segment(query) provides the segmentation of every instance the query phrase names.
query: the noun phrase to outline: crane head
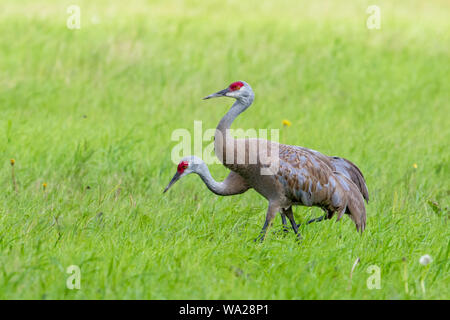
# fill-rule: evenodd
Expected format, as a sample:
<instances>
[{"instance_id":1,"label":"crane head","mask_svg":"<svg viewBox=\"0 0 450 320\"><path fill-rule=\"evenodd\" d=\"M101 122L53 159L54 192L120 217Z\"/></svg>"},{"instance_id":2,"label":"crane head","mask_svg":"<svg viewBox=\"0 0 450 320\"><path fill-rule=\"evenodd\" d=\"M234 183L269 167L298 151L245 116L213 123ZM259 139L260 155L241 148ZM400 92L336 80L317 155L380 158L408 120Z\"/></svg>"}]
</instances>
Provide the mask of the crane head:
<instances>
[{"instance_id":1,"label":"crane head","mask_svg":"<svg viewBox=\"0 0 450 320\"><path fill-rule=\"evenodd\" d=\"M224 97L228 97L233 98L239 100L243 100L251 98L251 100L253 100L254 94L252 89L249 84L243 81L238 81L231 83L228 87L222 90L207 96L202 99L204 100L213 98Z\"/></svg>"},{"instance_id":2,"label":"crane head","mask_svg":"<svg viewBox=\"0 0 450 320\"><path fill-rule=\"evenodd\" d=\"M199 165L203 164L204 162L200 159L194 156L187 156L189 157L184 157L179 163L177 167L177 170L175 174L163 192L164 193L176 182L183 177L191 173L196 172L199 170Z\"/></svg>"}]
</instances>

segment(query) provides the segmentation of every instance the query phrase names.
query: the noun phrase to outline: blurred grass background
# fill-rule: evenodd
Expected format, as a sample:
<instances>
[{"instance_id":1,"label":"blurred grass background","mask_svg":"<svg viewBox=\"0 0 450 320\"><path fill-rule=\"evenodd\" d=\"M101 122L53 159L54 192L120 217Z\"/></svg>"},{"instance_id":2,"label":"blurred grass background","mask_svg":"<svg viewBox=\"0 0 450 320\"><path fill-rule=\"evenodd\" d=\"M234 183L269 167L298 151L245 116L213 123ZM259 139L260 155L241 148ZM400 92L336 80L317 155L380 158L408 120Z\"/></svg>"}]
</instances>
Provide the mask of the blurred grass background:
<instances>
[{"instance_id":1,"label":"blurred grass background","mask_svg":"<svg viewBox=\"0 0 450 320\"><path fill-rule=\"evenodd\" d=\"M29 298L270 299L449 299L449 240L450 152L449 64L450 6L447 1L316 1L126 1L2 1L0 15L0 181L3 188L0 198L0 298ZM193 132L193 120L203 120L203 128L214 128L231 103L227 98L206 103L201 98L241 78L251 84L256 94L255 104L236 120L234 128L280 128L281 143L300 145L353 160L363 171L369 186L368 225L364 236L357 235L350 220L302 226L303 244L296 244L292 233L285 237L279 236L279 218L264 244L252 243L262 226L267 202L252 190L241 196L221 198L210 193L197 176L186 178L163 197L162 191L176 169L169 156L176 142L170 140L172 131L181 127ZM67 290L65 269L70 265L81 266L82 290ZM381 30L366 29L367 7L374 4L381 8ZM67 6L74 4L81 7L81 30L67 29ZM369 290L366 285L370 264L381 268L382 290ZM425 269L417 262L424 253L434 257L426 277L427 292L423 293L419 285ZM321 214L320 209L296 208L295 213L298 221ZM224 178L228 171L220 165L209 166L216 181ZM12 188L10 158L14 158L18 193ZM361 259L350 282L349 274L356 257ZM282 128L283 118L293 122L291 127Z\"/></svg>"}]
</instances>

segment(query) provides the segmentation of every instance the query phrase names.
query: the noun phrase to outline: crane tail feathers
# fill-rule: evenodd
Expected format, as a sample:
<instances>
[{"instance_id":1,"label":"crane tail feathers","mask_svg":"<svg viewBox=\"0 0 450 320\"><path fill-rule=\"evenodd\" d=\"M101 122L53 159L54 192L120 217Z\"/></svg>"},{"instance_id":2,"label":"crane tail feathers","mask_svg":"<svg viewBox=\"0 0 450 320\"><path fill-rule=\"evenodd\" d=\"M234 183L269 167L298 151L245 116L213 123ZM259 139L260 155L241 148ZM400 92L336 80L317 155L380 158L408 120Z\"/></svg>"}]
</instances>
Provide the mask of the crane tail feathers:
<instances>
[{"instance_id":1,"label":"crane tail feathers","mask_svg":"<svg viewBox=\"0 0 450 320\"><path fill-rule=\"evenodd\" d=\"M360 194L357 194L357 198L352 195L349 198L348 205L347 203L347 208L349 212L349 215L351 219L355 224L357 231L362 233L365 229L366 225L366 212L364 202Z\"/></svg>"},{"instance_id":2,"label":"crane tail feathers","mask_svg":"<svg viewBox=\"0 0 450 320\"><path fill-rule=\"evenodd\" d=\"M344 158L336 157L332 157L331 160L335 168L335 170L343 174L349 178L356 186L359 190L363 197L368 204L369 201L369 194L365 179L362 173L358 167L353 163L351 161Z\"/></svg>"},{"instance_id":3,"label":"crane tail feathers","mask_svg":"<svg viewBox=\"0 0 450 320\"><path fill-rule=\"evenodd\" d=\"M350 189L347 193L347 207L345 211L351 219L355 224L357 231L362 233L365 229L366 225L366 210L363 196L356 185L348 180Z\"/></svg>"}]
</instances>

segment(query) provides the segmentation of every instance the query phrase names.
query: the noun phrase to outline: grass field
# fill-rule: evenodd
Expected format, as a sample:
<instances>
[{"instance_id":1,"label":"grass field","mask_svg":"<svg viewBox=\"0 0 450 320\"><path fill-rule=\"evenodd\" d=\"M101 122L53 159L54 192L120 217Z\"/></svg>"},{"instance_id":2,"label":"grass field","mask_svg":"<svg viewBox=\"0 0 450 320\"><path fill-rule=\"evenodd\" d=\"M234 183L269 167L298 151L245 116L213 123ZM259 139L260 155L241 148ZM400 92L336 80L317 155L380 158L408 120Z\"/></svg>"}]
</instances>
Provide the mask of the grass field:
<instances>
[{"instance_id":1,"label":"grass field","mask_svg":"<svg viewBox=\"0 0 450 320\"><path fill-rule=\"evenodd\" d=\"M0 13L0 284L0 299L450 299L449 226L450 188L450 59L450 6L448 1L207 1L2 1ZM298 245L292 232L283 237L279 216L263 244L253 242L263 224L268 202L254 191L231 197L216 197L193 175L182 180L163 196L162 192L177 168L171 160L172 132L179 127L193 131L194 120L203 120L203 128L214 128L232 103L231 99L201 100L203 96L222 89L235 79L250 82L257 96L254 104L234 122L233 128L280 128L280 143L300 145L353 160L364 172L371 197L366 231L359 235L348 217L338 223L328 221L301 227L303 241ZM81 30L67 29L67 7L73 3L81 7ZM381 30L367 30L367 6L374 4L381 8ZM66 286L70 264L81 268L81 290L69 290ZM321 214L318 208L297 207L294 212L299 223ZM381 290L367 287L370 265L379 267ZM228 171L220 164L209 166L216 181L224 178ZM434 260L425 268L419 262L420 257L428 253ZM13 185L11 159L15 159L16 192ZM357 257L361 258L350 280L350 272ZM291 127L282 127L283 118L292 122Z\"/></svg>"}]
</instances>

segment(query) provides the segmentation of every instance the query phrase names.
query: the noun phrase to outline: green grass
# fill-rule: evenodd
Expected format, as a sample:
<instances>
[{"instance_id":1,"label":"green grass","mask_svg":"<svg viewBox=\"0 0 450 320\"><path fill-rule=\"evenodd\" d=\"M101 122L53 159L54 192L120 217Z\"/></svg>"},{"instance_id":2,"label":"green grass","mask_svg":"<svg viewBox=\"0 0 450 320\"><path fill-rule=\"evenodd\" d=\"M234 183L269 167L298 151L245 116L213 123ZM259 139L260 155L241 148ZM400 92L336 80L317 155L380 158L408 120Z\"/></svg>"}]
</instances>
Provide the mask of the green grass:
<instances>
[{"instance_id":1,"label":"green grass","mask_svg":"<svg viewBox=\"0 0 450 320\"><path fill-rule=\"evenodd\" d=\"M449 253L450 161L449 5L447 1L298 1L126 1L11 1L3 1L0 16L0 287L0 298L20 299L348 299L450 299ZM300 227L304 239L299 246L292 232L282 237L279 216L263 244L253 243L264 221L267 201L253 191L235 197L218 197L209 192L197 176L188 176L163 195L162 191L177 167L170 159L172 130L185 127L192 133L194 120L203 120L203 128L214 128L231 104L229 99L201 101L202 97L225 87L230 82L241 79L250 83L257 94L254 105L238 118L233 128L281 128L280 142L304 146L353 160L364 171L371 196L366 232L360 237L349 218ZM365 9L374 3L381 7L381 30L367 30ZM66 29L67 5L75 3L81 6L81 30ZM81 269L81 290L66 289L66 267L77 264ZM366 284L371 264L381 269L381 290L369 290ZM320 209L297 207L294 212L299 223L321 214ZM426 294L419 283L426 269L418 261L424 253L434 257L425 279ZM227 170L221 165L209 166L217 181L227 176ZM10 158L14 158L18 193L12 189ZM360 260L350 281L350 271L357 256ZM281 120L289 119L293 126L282 129ZM98 16L99 24L92 24L91 17Z\"/></svg>"}]
</instances>

